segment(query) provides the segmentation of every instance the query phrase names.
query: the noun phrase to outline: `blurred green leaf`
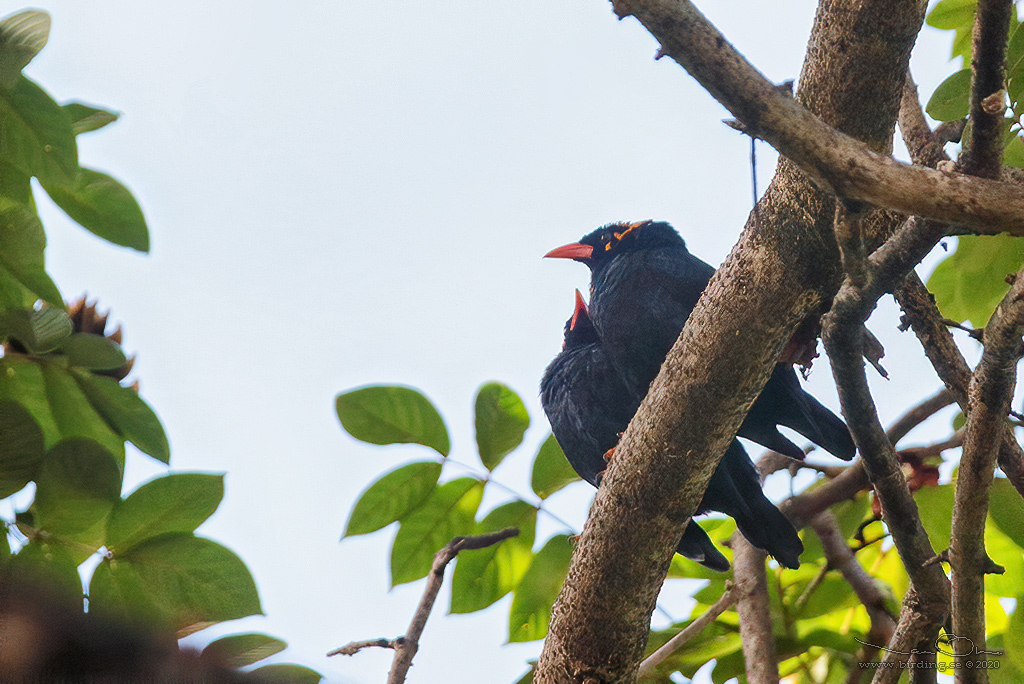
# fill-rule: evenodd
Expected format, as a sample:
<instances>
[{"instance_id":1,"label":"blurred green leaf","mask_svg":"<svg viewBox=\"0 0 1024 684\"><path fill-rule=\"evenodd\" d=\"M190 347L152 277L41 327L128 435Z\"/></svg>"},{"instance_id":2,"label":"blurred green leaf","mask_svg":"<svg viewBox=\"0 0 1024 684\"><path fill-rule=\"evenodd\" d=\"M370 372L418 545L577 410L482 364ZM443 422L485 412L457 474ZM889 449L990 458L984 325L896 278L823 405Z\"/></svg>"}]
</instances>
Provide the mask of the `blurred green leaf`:
<instances>
[{"instance_id":1,"label":"blurred green leaf","mask_svg":"<svg viewBox=\"0 0 1024 684\"><path fill-rule=\"evenodd\" d=\"M1017 670L1024 671L1024 594L1016 596L1017 602L1006 631L1003 644L1009 661Z\"/></svg>"},{"instance_id":2,"label":"blurred green leaf","mask_svg":"<svg viewBox=\"0 0 1024 684\"><path fill-rule=\"evenodd\" d=\"M254 582L244 563L233 553L215 542L188 534L168 534L148 540L103 561L94 572L90 584L90 612L119 619L131 618L176 631L180 638L218 622L262 613Z\"/></svg>"},{"instance_id":3,"label":"blurred green leaf","mask_svg":"<svg viewBox=\"0 0 1024 684\"><path fill-rule=\"evenodd\" d=\"M530 423L529 416L523 403L517 394L507 386L494 382L484 384L479 390L475 402L475 419L476 439L481 462L490 471L500 464L504 457L520 444Z\"/></svg>"},{"instance_id":4,"label":"blurred green leaf","mask_svg":"<svg viewBox=\"0 0 1024 684\"><path fill-rule=\"evenodd\" d=\"M173 473L149 481L139 487L127 497L115 504L108 520L105 545L115 554L123 554L136 544L150 538L169 533L189 533L194 531L216 511L223 497L223 475L216 475L197 473Z\"/></svg>"},{"instance_id":5,"label":"blurred green leaf","mask_svg":"<svg viewBox=\"0 0 1024 684\"><path fill-rule=\"evenodd\" d=\"M81 389L68 369L56 363L47 361L40 363L45 384L47 400L62 438L88 438L100 444L115 457L122 471L124 466L124 438L113 432Z\"/></svg>"},{"instance_id":6,"label":"blurred green leaf","mask_svg":"<svg viewBox=\"0 0 1024 684\"><path fill-rule=\"evenodd\" d=\"M167 438L159 419L149 406L133 388L123 386L114 379L97 375L80 369L72 369L71 373L80 388L92 406L121 438L133 444L142 452L163 463L169 463L170 453Z\"/></svg>"},{"instance_id":7,"label":"blurred green leaf","mask_svg":"<svg viewBox=\"0 0 1024 684\"><path fill-rule=\"evenodd\" d=\"M549 539L534 557L526 573L515 589L509 617L509 643L525 642L541 639L546 635L552 607L566 577L573 549L569 535L559 534Z\"/></svg>"},{"instance_id":8,"label":"blurred green leaf","mask_svg":"<svg viewBox=\"0 0 1024 684\"><path fill-rule=\"evenodd\" d=\"M0 477L0 499L5 498L22 489L35 475L45 453L43 433L27 410L19 404L10 400L0 400ZM6 532L2 535L6 538Z\"/></svg>"},{"instance_id":9,"label":"blurred green leaf","mask_svg":"<svg viewBox=\"0 0 1024 684\"><path fill-rule=\"evenodd\" d=\"M9 88L15 85L22 70L47 43L51 24L50 17L44 10L24 10L4 18L0 23L0 86Z\"/></svg>"},{"instance_id":10,"label":"blurred green leaf","mask_svg":"<svg viewBox=\"0 0 1024 684\"><path fill-rule=\"evenodd\" d=\"M250 633L225 636L213 641L202 650L202 657L207 658L231 668L238 668L247 666L283 651L287 646L286 642L263 634Z\"/></svg>"},{"instance_id":11,"label":"blurred green leaf","mask_svg":"<svg viewBox=\"0 0 1024 684\"><path fill-rule=\"evenodd\" d=\"M28 410L43 433L46 448L51 447L62 438L47 398L46 388L40 364L20 356L11 354L0 358L0 397L16 402Z\"/></svg>"},{"instance_id":12,"label":"blurred green leaf","mask_svg":"<svg viewBox=\"0 0 1024 684\"><path fill-rule=\"evenodd\" d=\"M46 307L40 309L11 309L0 311L0 333L5 337L14 338L28 351L35 354L47 352L56 348L72 334L73 325L67 313L61 309Z\"/></svg>"},{"instance_id":13,"label":"blurred green leaf","mask_svg":"<svg viewBox=\"0 0 1024 684\"><path fill-rule=\"evenodd\" d=\"M928 13L925 20L928 25L938 29L949 30L967 27L971 27L973 23L977 0L940 0Z\"/></svg>"},{"instance_id":14,"label":"blurred green leaf","mask_svg":"<svg viewBox=\"0 0 1024 684\"><path fill-rule=\"evenodd\" d=\"M412 463L385 474L364 491L357 501L351 513L342 538L376 531L398 520L421 503L434 491L442 470L442 464L430 461Z\"/></svg>"},{"instance_id":15,"label":"blurred green leaf","mask_svg":"<svg viewBox=\"0 0 1024 684\"><path fill-rule=\"evenodd\" d=\"M72 102L62 106L71 121L74 134L76 135L97 130L117 120L120 116L114 112L82 103Z\"/></svg>"},{"instance_id":16,"label":"blurred green leaf","mask_svg":"<svg viewBox=\"0 0 1024 684\"><path fill-rule=\"evenodd\" d=\"M0 88L0 157L16 166L25 173L39 178L41 182L65 184L73 183L79 170L74 132L68 114L42 89L24 76L19 76L11 88Z\"/></svg>"},{"instance_id":17,"label":"blurred green leaf","mask_svg":"<svg viewBox=\"0 0 1024 684\"><path fill-rule=\"evenodd\" d=\"M816 617L839 610L844 610L859 605L859 600L850 585L842 576L833 573L827 575L806 598L805 602L795 615L799 619L803 619ZM807 583L801 583L801 595Z\"/></svg>"},{"instance_id":18,"label":"blurred green leaf","mask_svg":"<svg viewBox=\"0 0 1024 684\"><path fill-rule=\"evenodd\" d=\"M474 526L474 518L482 497L485 482L469 477L464 477L437 486L423 503L403 516L391 550L391 586L420 579L428 573L432 565L434 554L455 537L471 534Z\"/></svg>"},{"instance_id":19,"label":"blurred green leaf","mask_svg":"<svg viewBox=\"0 0 1024 684\"><path fill-rule=\"evenodd\" d=\"M68 337L61 343L59 348L68 358L69 365L93 370L111 370L120 368L126 364L127 360L119 345L100 335L88 333L74 333Z\"/></svg>"},{"instance_id":20,"label":"blurred green leaf","mask_svg":"<svg viewBox=\"0 0 1024 684\"><path fill-rule=\"evenodd\" d=\"M945 79L934 91L926 106L926 113L934 119L941 121L954 121L962 119L967 116L970 110L970 92L971 72L969 68L956 72Z\"/></svg>"},{"instance_id":21,"label":"blurred green leaf","mask_svg":"<svg viewBox=\"0 0 1024 684\"><path fill-rule=\"evenodd\" d=\"M28 207L0 196L0 268L5 270L22 285L55 308L62 309L64 305L60 292L45 271L44 262L44 251L46 239L43 227L34 211ZM2 130L0 130L0 156L3 148Z\"/></svg>"},{"instance_id":22,"label":"blurred green leaf","mask_svg":"<svg viewBox=\"0 0 1024 684\"><path fill-rule=\"evenodd\" d=\"M991 484L989 513L996 526L1019 547L1024 548L1024 500L1012 485L1005 478L995 478Z\"/></svg>"},{"instance_id":23,"label":"blurred green leaf","mask_svg":"<svg viewBox=\"0 0 1024 684\"><path fill-rule=\"evenodd\" d=\"M343 428L356 439L373 444L416 443L432 448L443 456L447 456L450 450L449 436L443 420L429 400L415 389L399 386L370 386L339 394L336 399L336 410Z\"/></svg>"},{"instance_id":24,"label":"blurred green leaf","mask_svg":"<svg viewBox=\"0 0 1024 684\"><path fill-rule=\"evenodd\" d=\"M515 501L497 507L475 526L474 535L484 534L512 527L519 528L519 535L482 549L460 551L452 578L450 613L467 613L481 610L491 605L511 591L523 577L531 562L538 508L522 501Z\"/></svg>"},{"instance_id":25,"label":"blurred green leaf","mask_svg":"<svg viewBox=\"0 0 1024 684\"><path fill-rule=\"evenodd\" d=\"M959 238L956 251L937 265L928 280L928 288L934 295L938 306L943 315L959 322L968 320L976 327L983 327L1008 289L1006 276L1016 272L1024 262L1024 240L1008 235L991 236L963 236Z\"/></svg>"},{"instance_id":26,"label":"blurred green leaf","mask_svg":"<svg viewBox=\"0 0 1024 684\"><path fill-rule=\"evenodd\" d=\"M1003 161L1004 165L1019 168L1024 168L1024 141L1019 137L1014 137L1008 144L1004 151Z\"/></svg>"},{"instance_id":27,"label":"blurred green leaf","mask_svg":"<svg viewBox=\"0 0 1024 684\"><path fill-rule=\"evenodd\" d=\"M987 575L985 579L985 590L987 595L1009 598L1015 598L1024 584L1024 551L996 525L991 514L986 521L985 534L985 550L989 557L997 564L1004 568L1004 573ZM990 513L995 510L997 503L994 499L990 501ZM986 612L986 623L991 622L994 616Z\"/></svg>"},{"instance_id":28,"label":"blurred green leaf","mask_svg":"<svg viewBox=\"0 0 1024 684\"><path fill-rule=\"evenodd\" d=\"M90 536L82 541L93 542L91 528L104 521L121 494L121 473L117 462L102 446L88 439L69 439L56 444L47 454L40 466L36 478L37 488L33 507L38 527L49 533L65 539L79 540L82 533L90 532Z\"/></svg>"},{"instance_id":29,"label":"blurred green leaf","mask_svg":"<svg viewBox=\"0 0 1024 684\"><path fill-rule=\"evenodd\" d=\"M569 484L580 479L569 463L553 435L549 434L541 446L534 460L531 478L531 488L541 499L545 499Z\"/></svg>"},{"instance_id":30,"label":"blurred green leaf","mask_svg":"<svg viewBox=\"0 0 1024 684\"><path fill-rule=\"evenodd\" d=\"M323 679L322 675L313 670L303 666L292 664L270 664L250 671L246 676L258 682L266 682L276 684L316 684Z\"/></svg>"},{"instance_id":31,"label":"blurred green leaf","mask_svg":"<svg viewBox=\"0 0 1024 684\"><path fill-rule=\"evenodd\" d=\"M74 559L68 549L60 544L43 542L38 539L32 539L9 558L5 568L5 580L14 584L36 587L41 595L61 602L78 611L83 610L83 593L82 580L77 567L79 563Z\"/></svg>"},{"instance_id":32,"label":"blurred green leaf","mask_svg":"<svg viewBox=\"0 0 1024 684\"><path fill-rule=\"evenodd\" d=\"M149 251L149 233L141 208L130 191L120 182L106 174L83 167L71 183L42 182L43 186L49 196L69 217L94 234L112 243L144 252Z\"/></svg>"},{"instance_id":33,"label":"blurred green leaf","mask_svg":"<svg viewBox=\"0 0 1024 684\"><path fill-rule=\"evenodd\" d=\"M951 483L934 487L928 486L920 488L914 495L921 517L923 526L928 534L932 547L937 553L949 547L951 532L951 524L954 496L954 487Z\"/></svg>"}]
</instances>

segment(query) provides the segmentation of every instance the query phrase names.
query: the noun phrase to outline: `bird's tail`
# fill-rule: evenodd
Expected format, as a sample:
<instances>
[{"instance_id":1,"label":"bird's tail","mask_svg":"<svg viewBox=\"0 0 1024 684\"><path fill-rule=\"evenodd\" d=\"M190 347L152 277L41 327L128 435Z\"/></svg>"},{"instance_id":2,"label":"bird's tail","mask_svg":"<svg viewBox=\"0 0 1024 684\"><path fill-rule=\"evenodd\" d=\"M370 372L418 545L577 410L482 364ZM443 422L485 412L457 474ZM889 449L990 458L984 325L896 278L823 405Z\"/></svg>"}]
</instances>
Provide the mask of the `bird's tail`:
<instances>
[{"instance_id":1,"label":"bird's tail","mask_svg":"<svg viewBox=\"0 0 1024 684\"><path fill-rule=\"evenodd\" d=\"M729 571L730 566L728 561L716 547L707 534L695 521L691 519L684 532L677 548L678 553L710 569L721 572Z\"/></svg>"},{"instance_id":2,"label":"bird's tail","mask_svg":"<svg viewBox=\"0 0 1024 684\"><path fill-rule=\"evenodd\" d=\"M855 456L856 448L849 431L843 420L802 389L793 367L780 363L775 369L769 382L776 385L785 398L776 419L778 423L794 430L835 456L844 460L850 460Z\"/></svg>"},{"instance_id":3,"label":"bird's tail","mask_svg":"<svg viewBox=\"0 0 1024 684\"><path fill-rule=\"evenodd\" d=\"M735 440L719 465L729 474L727 480L732 483L734 494L728 499L742 503L723 511L735 519L740 532L752 545L767 552L786 568L799 568L799 557L803 551L803 545L794 527L781 511L764 495L756 468L740 445Z\"/></svg>"}]
</instances>

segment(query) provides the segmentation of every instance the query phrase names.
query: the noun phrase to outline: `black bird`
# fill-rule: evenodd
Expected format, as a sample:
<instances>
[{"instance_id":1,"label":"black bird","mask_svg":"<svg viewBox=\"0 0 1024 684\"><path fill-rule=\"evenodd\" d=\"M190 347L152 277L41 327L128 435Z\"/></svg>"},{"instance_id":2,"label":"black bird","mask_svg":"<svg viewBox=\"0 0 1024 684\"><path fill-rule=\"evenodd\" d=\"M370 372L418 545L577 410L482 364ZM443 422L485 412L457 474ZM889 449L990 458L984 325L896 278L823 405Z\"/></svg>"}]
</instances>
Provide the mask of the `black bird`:
<instances>
[{"instance_id":1,"label":"black bird","mask_svg":"<svg viewBox=\"0 0 1024 684\"><path fill-rule=\"evenodd\" d=\"M606 355L581 295L577 290L574 314L566 323L564 348L548 367L541 382L541 400L555 436L575 471L585 480L596 487L606 466L605 455L616 446L620 433L625 429L639 405L641 399L626 387ZM803 547L792 525L762 493L757 472L739 443L733 441L712 477L697 514L719 511L734 517L741 532L754 545L767 551L788 567L798 567L798 559ZM695 521L690 521L676 551L714 570L727 571L729 564Z\"/></svg>"},{"instance_id":2,"label":"black bird","mask_svg":"<svg viewBox=\"0 0 1024 684\"><path fill-rule=\"evenodd\" d=\"M553 250L544 256L571 259L585 263L592 271L591 315L607 354L630 390L640 396L645 395L715 269L691 254L679 234L666 222L643 221L635 223L616 223L599 228L574 243ZM802 389L791 364L778 364L738 432L740 436L796 459L804 459L803 450L778 431L777 425L789 427L841 459L851 460L855 453L855 447L847 427L840 418Z\"/></svg>"}]
</instances>

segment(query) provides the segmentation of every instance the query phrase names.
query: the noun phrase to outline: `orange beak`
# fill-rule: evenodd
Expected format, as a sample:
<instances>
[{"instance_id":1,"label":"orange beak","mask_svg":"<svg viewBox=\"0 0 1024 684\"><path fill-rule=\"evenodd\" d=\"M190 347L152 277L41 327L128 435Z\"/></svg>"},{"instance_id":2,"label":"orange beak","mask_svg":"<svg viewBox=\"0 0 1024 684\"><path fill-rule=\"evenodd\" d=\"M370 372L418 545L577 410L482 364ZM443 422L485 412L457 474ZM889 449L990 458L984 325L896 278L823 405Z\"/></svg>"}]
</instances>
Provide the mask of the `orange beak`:
<instances>
[{"instance_id":1,"label":"orange beak","mask_svg":"<svg viewBox=\"0 0 1024 684\"><path fill-rule=\"evenodd\" d=\"M571 243L554 249L544 255L544 258L565 258L583 261L590 260L594 251L592 246L579 243Z\"/></svg>"}]
</instances>

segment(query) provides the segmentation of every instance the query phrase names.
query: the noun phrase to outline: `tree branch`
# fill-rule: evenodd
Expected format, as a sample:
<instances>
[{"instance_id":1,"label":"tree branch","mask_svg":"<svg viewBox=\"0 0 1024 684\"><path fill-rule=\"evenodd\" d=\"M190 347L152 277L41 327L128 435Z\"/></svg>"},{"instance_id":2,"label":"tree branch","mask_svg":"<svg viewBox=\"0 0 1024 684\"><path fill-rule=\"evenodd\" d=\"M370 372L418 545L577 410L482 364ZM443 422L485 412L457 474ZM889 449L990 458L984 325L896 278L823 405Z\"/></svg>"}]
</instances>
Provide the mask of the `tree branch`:
<instances>
[{"instance_id":1,"label":"tree branch","mask_svg":"<svg viewBox=\"0 0 1024 684\"><path fill-rule=\"evenodd\" d=\"M734 590L737 594L737 610L744 657L747 681L751 684L779 684L779 675L776 644L773 633L773 626L767 581L765 552L754 547L739 533L732 536L733 553Z\"/></svg>"},{"instance_id":2,"label":"tree branch","mask_svg":"<svg viewBox=\"0 0 1024 684\"><path fill-rule=\"evenodd\" d=\"M766 140L818 184L836 196L968 228L981 234L1011 233L1024 236L1024 193L1016 185L902 164L871 149L867 145L826 125L796 100L771 84L726 41L691 3L684 0L612 0L619 17L634 16L661 42L660 54L671 56L743 124L748 133Z\"/></svg>"},{"instance_id":3,"label":"tree branch","mask_svg":"<svg viewBox=\"0 0 1024 684\"><path fill-rule=\"evenodd\" d=\"M341 654L351 655L366 647L377 647L394 648L395 654L391 669L387 680L388 684L403 684L418 648L420 638L443 582L444 571L448 563L456 557L460 551L480 549L499 543L511 537L518 536L520 529L512 527L482 535L455 537L436 553L433 562L421 600L405 635L392 640L382 639L354 642L329 652L328 656Z\"/></svg>"},{"instance_id":4,"label":"tree branch","mask_svg":"<svg viewBox=\"0 0 1024 684\"><path fill-rule=\"evenodd\" d=\"M1003 147L1003 121L1006 97L1004 89L1005 70L1004 66L1009 26L1014 3L1003 0L979 0L976 11L973 34L971 100L970 118L972 123L970 134L960 164L964 172L988 178L997 178L1000 172Z\"/></svg>"},{"instance_id":5,"label":"tree branch","mask_svg":"<svg viewBox=\"0 0 1024 684\"><path fill-rule=\"evenodd\" d=\"M952 522L950 557L952 584L953 631L956 636L971 639L978 649L958 660L964 665L963 681L987 682L987 673L981 668L972 667L985 657L976 651L984 650L985 638L984 597L984 576L991 564L985 550L985 524L988 511L988 497L1000 442L1006 427L1006 419L1016 382L1016 369L1021 353L1021 337L1024 332L1024 271L1021 271L986 327L984 337L984 350L970 385L965 439L957 483Z\"/></svg>"},{"instance_id":6,"label":"tree branch","mask_svg":"<svg viewBox=\"0 0 1024 684\"><path fill-rule=\"evenodd\" d=\"M733 584L727 581L723 594L708 610L681 630L661 647L645 659L641 664L638 671L638 676L643 677L696 636L736 602L737 598Z\"/></svg>"}]
</instances>

